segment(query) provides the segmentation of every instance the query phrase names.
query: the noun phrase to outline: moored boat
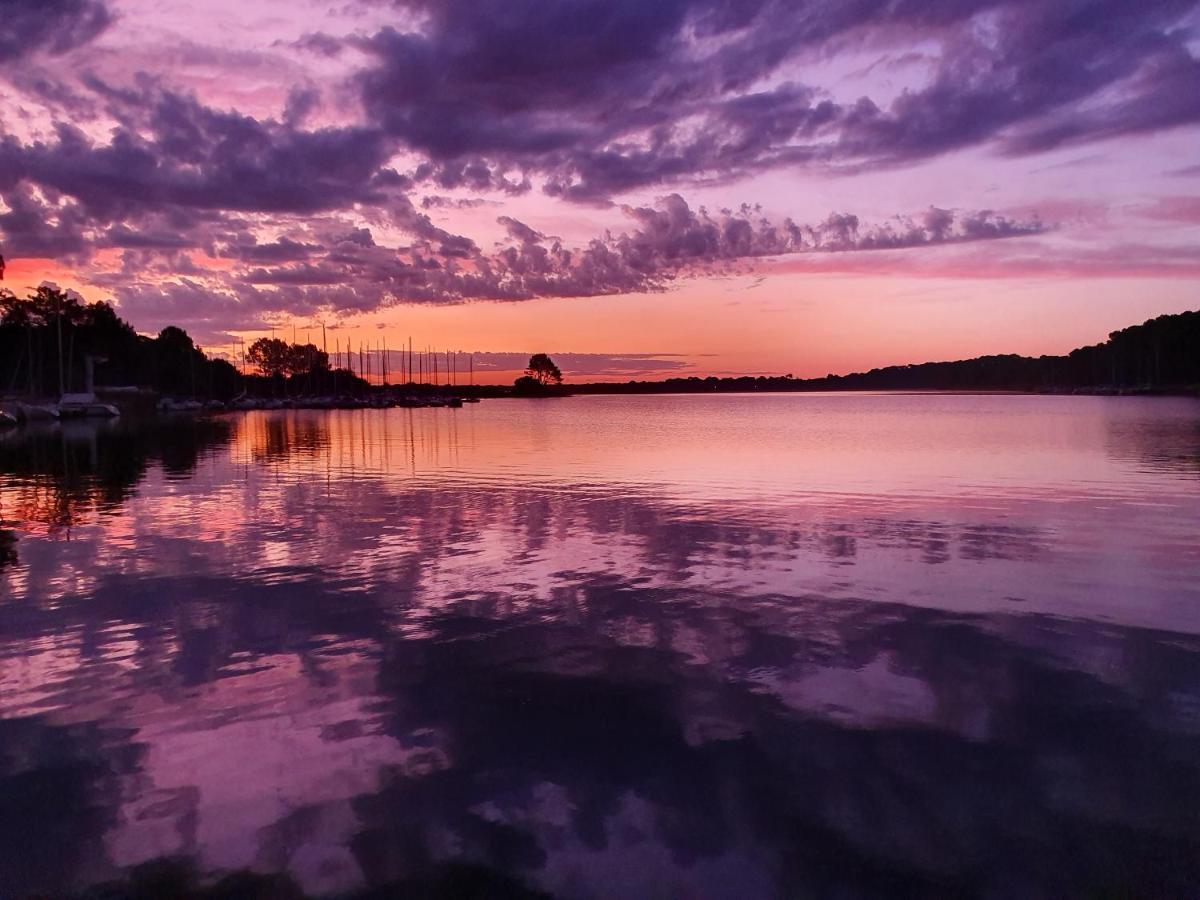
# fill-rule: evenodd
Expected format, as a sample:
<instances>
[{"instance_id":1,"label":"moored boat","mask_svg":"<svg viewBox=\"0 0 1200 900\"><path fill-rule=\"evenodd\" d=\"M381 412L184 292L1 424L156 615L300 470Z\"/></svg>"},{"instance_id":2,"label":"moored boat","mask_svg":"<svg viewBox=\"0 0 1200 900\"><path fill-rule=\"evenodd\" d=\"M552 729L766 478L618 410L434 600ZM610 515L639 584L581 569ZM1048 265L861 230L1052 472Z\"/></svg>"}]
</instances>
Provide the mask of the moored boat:
<instances>
[{"instance_id":1,"label":"moored boat","mask_svg":"<svg viewBox=\"0 0 1200 900\"><path fill-rule=\"evenodd\" d=\"M120 415L119 409L114 405L97 401L94 394L88 393L81 394L63 394L59 401L57 408L58 418L62 419L81 418L114 418Z\"/></svg>"}]
</instances>

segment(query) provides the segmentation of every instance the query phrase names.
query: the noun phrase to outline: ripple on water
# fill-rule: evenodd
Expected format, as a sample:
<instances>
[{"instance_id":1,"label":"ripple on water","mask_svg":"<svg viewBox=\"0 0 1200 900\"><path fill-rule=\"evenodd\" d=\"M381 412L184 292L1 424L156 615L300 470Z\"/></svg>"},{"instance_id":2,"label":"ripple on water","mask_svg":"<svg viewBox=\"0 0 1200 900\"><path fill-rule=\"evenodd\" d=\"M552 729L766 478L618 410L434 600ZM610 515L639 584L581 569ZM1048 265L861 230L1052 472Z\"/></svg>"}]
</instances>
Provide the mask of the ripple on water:
<instances>
[{"instance_id":1,"label":"ripple on water","mask_svg":"<svg viewBox=\"0 0 1200 900\"><path fill-rule=\"evenodd\" d=\"M1200 743L1200 406L1183 400L1028 397L728 396L496 401L458 410L262 413L209 420L22 433L0 445L0 820L24 823L0 853L0 882L53 893L161 856L189 856L202 871L287 871L313 893L432 873L458 859L568 897L602 894L619 879L625 894L870 896L895 891L1065 895L1149 882L1183 896L1200 881ZM26 865L37 845L56 847L56 866Z\"/></svg>"}]
</instances>

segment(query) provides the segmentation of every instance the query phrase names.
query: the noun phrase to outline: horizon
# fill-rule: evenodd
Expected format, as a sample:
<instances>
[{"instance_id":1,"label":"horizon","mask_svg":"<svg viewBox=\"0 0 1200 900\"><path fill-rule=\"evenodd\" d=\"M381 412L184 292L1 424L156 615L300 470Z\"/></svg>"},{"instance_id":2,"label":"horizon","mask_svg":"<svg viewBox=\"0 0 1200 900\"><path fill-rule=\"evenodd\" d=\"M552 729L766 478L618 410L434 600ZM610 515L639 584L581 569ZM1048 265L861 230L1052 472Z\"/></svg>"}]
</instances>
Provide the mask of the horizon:
<instances>
[{"instance_id":1,"label":"horizon","mask_svg":"<svg viewBox=\"0 0 1200 900\"><path fill-rule=\"evenodd\" d=\"M1160 320L1200 314L1200 309L1158 315L1114 329L1100 340L1037 356L1001 352L969 357L903 361L856 370L809 376L786 372L746 372L722 375L699 375L694 372L659 373L659 377L639 377L635 367L618 374L590 375L589 366L620 364L633 367L656 361L678 366L673 354L586 354L552 351L486 351L438 350L413 344L410 357L407 345L393 348L380 339L375 346L347 347L336 334L332 346L320 329L293 330L290 342L286 333L276 334L277 328L262 336L300 347L311 346L327 354L329 368L357 371L366 359L366 374L358 373L368 385L404 384L390 377L420 357L427 366L436 355L440 373L448 373L444 384L485 388L507 388L513 380L527 373L534 352L541 353L560 363L562 384L579 386L662 383L673 380L704 379L738 380L748 378L811 381L859 376L875 371L930 365L952 365L989 358L1058 359L1069 357L1073 352L1107 345L1114 334L1137 329ZM212 360L230 362L242 375L254 373L254 364L246 360L249 343L214 348L195 343L196 349ZM82 303L91 302L72 290L63 295ZM155 340L157 334L135 331L142 339ZM60 291L57 285L42 285ZM386 368L380 361L387 357ZM482 378L499 378L489 382Z\"/></svg>"},{"instance_id":2,"label":"horizon","mask_svg":"<svg viewBox=\"0 0 1200 900\"><path fill-rule=\"evenodd\" d=\"M1190 236L1200 221L1200 6L1166 1L1072 13L1055 3L969 2L934 12L864 6L852 13L755 1L732 9L708 0L683 0L660 7L592 0L480 10L453 2L213 3L202 11L140 0L13 0L0 45L5 103L0 129L0 251L8 261L5 286L19 292L47 281L110 302L142 333L175 323L210 349L325 322L355 346L383 340L506 355L554 347L587 363L571 377L594 381L793 373L806 378L914 362L998 354L1053 355L1096 342L1115 329L1199 306L1200 250Z\"/></svg>"}]
</instances>

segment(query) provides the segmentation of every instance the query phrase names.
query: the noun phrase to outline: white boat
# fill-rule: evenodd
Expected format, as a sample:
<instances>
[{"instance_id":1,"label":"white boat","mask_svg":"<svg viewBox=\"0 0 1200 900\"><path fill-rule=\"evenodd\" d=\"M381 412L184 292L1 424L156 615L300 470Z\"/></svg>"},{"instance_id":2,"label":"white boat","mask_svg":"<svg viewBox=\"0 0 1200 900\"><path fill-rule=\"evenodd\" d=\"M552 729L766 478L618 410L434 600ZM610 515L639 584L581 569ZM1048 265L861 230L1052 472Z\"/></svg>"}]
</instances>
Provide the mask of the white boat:
<instances>
[{"instance_id":1,"label":"white boat","mask_svg":"<svg viewBox=\"0 0 1200 900\"><path fill-rule=\"evenodd\" d=\"M58 404L57 411L59 418L108 418L117 417L121 414L115 406L97 401L94 394L90 393L63 394Z\"/></svg>"}]
</instances>

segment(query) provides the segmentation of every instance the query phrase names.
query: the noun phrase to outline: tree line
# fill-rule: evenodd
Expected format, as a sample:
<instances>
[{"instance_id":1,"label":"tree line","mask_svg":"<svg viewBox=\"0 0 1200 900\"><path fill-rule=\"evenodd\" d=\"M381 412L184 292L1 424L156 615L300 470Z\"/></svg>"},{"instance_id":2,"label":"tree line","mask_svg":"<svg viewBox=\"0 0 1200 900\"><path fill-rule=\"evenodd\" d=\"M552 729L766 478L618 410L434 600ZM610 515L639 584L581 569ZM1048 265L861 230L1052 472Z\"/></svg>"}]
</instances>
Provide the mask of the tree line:
<instances>
[{"instance_id":1,"label":"tree line","mask_svg":"<svg viewBox=\"0 0 1200 900\"><path fill-rule=\"evenodd\" d=\"M88 356L94 360L97 384L148 385L163 393L202 397L231 395L238 387L238 372L229 362L209 358L182 329L167 326L153 339L140 335L105 302L85 303L78 295L44 285L24 298L0 289L0 392L47 396L83 390Z\"/></svg>"},{"instance_id":2,"label":"tree line","mask_svg":"<svg viewBox=\"0 0 1200 900\"><path fill-rule=\"evenodd\" d=\"M244 358L258 373L242 373L229 361L207 355L184 330L170 325L152 337L140 335L106 302L86 303L76 294L45 285L23 297L0 288L0 395L52 396L83 390L88 357L94 361L97 385L138 385L168 396L226 400L239 394L272 395L364 393L368 383L349 369L331 367L329 354L310 343L291 343L275 338L260 338L248 347ZM1200 385L1200 311L1161 316L1111 333L1106 341L1058 356L993 355L964 360L881 367L858 373L797 380L792 375L690 378L571 385L571 392L610 393L868 390L1012 390L1019 391L1132 390L1161 391L1196 390ZM546 354L535 354L513 388L461 386L460 393L482 395L510 392L530 397L561 394L562 372Z\"/></svg>"},{"instance_id":3,"label":"tree line","mask_svg":"<svg viewBox=\"0 0 1200 900\"><path fill-rule=\"evenodd\" d=\"M349 371L330 369L328 355L311 344L297 345L266 337L251 345L245 357L261 374L244 374L228 360L207 355L183 329L170 325L153 337L140 335L106 302L85 303L77 294L46 285L21 298L9 290L0 290L0 395L54 396L84 390L88 357L93 362L97 386L133 385L148 388L167 396L226 400L245 392L253 394L287 394L301 391L362 393L367 383Z\"/></svg>"},{"instance_id":4,"label":"tree line","mask_svg":"<svg viewBox=\"0 0 1200 900\"><path fill-rule=\"evenodd\" d=\"M659 381L631 381L626 383L573 385L573 392L597 393L897 390L989 391L1000 390L1040 392L1103 391L1192 392L1200 391L1200 310L1161 316L1111 333L1106 341L1059 356L1027 357L1013 354L984 356L965 360L890 366L852 374L799 379L791 375L765 376L671 378Z\"/></svg>"},{"instance_id":5,"label":"tree line","mask_svg":"<svg viewBox=\"0 0 1200 900\"><path fill-rule=\"evenodd\" d=\"M164 396L227 400L244 393L259 396L364 394L369 383L351 369L332 366L329 353L311 343L291 343L271 336L258 339L246 348L243 362L254 371L242 371L226 359L210 356L182 329L170 325L152 337L140 335L106 302L88 303L74 293L45 284L22 298L9 290L0 290L0 395L48 397L85 390L87 360L93 361L96 386L135 386L148 388ZM527 396L551 395L562 382L562 372L546 354L534 354L523 376L510 391ZM458 387L459 393L492 394L495 389ZM442 390L434 384L410 387L421 392Z\"/></svg>"}]
</instances>

